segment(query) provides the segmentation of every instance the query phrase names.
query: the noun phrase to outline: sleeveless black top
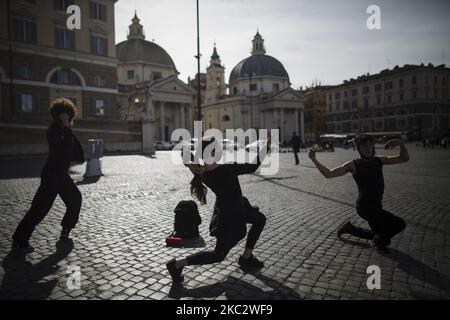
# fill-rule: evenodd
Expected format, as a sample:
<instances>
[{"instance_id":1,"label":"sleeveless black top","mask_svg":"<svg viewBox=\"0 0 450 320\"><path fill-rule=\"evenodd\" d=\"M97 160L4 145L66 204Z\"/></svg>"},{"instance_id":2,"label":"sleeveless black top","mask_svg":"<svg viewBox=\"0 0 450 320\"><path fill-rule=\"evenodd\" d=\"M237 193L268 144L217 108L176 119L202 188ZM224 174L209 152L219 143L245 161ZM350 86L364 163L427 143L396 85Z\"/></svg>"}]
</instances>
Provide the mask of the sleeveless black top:
<instances>
[{"instance_id":1,"label":"sleeveless black top","mask_svg":"<svg viewBox=\"0 0 450 320\"><path fill-rule=\"evenodd\" d=\"M384 180L382 168L383 164L381 160L377 157L373 157L372 159L357 159L353 161L356 168L356 172L353 176L357 184L359 195L357 201L357 206L374 205L381 205L384 191Z\"/></svg>"}]
</instances>

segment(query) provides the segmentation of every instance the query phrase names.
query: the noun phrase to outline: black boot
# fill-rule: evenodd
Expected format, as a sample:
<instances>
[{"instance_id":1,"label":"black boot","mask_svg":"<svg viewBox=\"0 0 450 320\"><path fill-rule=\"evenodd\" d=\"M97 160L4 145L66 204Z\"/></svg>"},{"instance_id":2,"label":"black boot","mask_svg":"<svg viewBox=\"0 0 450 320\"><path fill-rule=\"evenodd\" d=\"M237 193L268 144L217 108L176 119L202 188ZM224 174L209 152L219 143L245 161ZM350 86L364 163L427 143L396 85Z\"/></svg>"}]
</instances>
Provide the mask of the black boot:
<instances>
[{"instance_id":1,"label":"black boot","mask_svg":"<svg viewBox=\"0 0 450 320\"><path fill-rule=\"evenodd\" d=\"M184 280L184 276L182 276L182 268L176 268L176 261L175 259L171 259L166 265L167 268L174 284L181 284Z\"/></svg>"},{"instance_id":2,"label":"black boot","mask_svg":"<svg viewBox=\"0 0 450 320\"><path fill-rule=\"evenodd\" d=\"M245 258L242 256L239 257L238 263L242 268L249 269L261 269L264 267L264 263L260 261L255 257L252 254L249 258Z\"/></svg>"}]
</instances>

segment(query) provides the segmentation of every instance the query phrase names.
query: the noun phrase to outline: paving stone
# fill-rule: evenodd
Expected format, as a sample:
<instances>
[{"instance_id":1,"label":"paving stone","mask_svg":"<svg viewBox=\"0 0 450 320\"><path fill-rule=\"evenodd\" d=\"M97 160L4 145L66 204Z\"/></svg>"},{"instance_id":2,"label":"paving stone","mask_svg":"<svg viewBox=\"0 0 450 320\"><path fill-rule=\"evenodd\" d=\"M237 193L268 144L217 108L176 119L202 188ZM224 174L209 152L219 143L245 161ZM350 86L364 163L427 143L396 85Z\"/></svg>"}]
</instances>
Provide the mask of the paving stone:
<instances>
[{"instance_id":1,"label":"paving stone","mask_svg":"<svg viewBox=\"0 0 450 320\"><path fill-rule=\"evenodd\" d=\"M357 189L351 175L331 180L323 179L304 153L300 154L301 166L292 166L293 154L280 154L280 170L275 176L245 175L240 177L243 194L267 216L267 223L253 253L266 264L258 275L245 274L236 263L244 245L233 248L223 262L206 266L189 266L183 271L188 291L208 286L213 288L197 299L381 299L448 299L450 271L448 240L450 232L444 227L450 225L450 190L447 182L450 175L450 150L424 150L408 144L411 161L401 165L384 167L386 189L383 204L384 208L408 222L405 231L393 238L388 252L381 253L371 248L368 242L349 237L353 243L338 241L336 231L343 221L350 220L357 226L369 227L355 212ZM139 156L107 156L102 159L104 176L94 183L79 183L79 188L83 196L83 205L79 223L72 233L74 248L55 254L61 219L65 211L64 203L58 198L45 220L36 229L30 242L37 250L27 257L29 264L6 259L11 245L11 236L20 220L28 209L39 182L39 176L0 180L0 279L0 299L133 299L167 299L172 284L164 263L174 257L181 258L193 253L214 248L215 239L209 236L209 221L213 211L214 195L209 191L206 205L199 207L203 222L199 229L206 242L206 248L166 248L164 238L173 230L174 208L180 200L191 199L189 185L192 175L185 167L172 164L169 152L158 152L154 158ZM358 156L356 152L337 148L335 153L318 153L318 159L331 168ZM382 290L368 290L366 267L376 264L381 268ZM70 290L67 286L67 266L81 266L81 290ZM74 166L72 176L77 183L83 179L84 166ZM7 167L18 165L17 161L0 159L0 165ZM41 272L40 266L51 261L51 274ZM44 291L44 284L54 286ZM189 300L194 297L180 297Z\"/></svg>"}]
</instances>

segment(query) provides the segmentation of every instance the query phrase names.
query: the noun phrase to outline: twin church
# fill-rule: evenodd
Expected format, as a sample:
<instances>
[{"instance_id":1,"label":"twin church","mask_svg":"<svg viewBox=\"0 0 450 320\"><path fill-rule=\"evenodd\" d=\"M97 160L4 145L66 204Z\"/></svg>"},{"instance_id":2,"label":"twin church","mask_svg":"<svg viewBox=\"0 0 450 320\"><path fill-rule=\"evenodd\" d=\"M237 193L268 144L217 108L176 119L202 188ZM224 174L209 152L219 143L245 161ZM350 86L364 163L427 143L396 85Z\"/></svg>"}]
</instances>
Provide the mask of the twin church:
<instances>
[{"instance_id":1,"label":"twin church","mask_svg":"<svg viewBox=\"0 0 450 320\"><path fill-rule=\"evenodd\" d=\"M253 39L251 55L237 64L230 73L228 85L225 80L225 70L215 45L206 74L206 82L202 92L203 99L202 116L204 130L211 128L220 129L224 134L226 129L280 129L280 141L288 141L295 130L304 140L304 97L292 88L287 71L277 59L267 54L262 36L257 32ZM116 45L118 65L119 101L119 115L124 120L143 120L143 152L149 152L153 141L160 140L169 141L172 130L179 128L193 129L194 111L197 105L195 89L178 78L179 73L170 55L161 47L155 43L145 39L144 30L136 14L129 28L128 39Z\"/></svg>"}]
</instances>

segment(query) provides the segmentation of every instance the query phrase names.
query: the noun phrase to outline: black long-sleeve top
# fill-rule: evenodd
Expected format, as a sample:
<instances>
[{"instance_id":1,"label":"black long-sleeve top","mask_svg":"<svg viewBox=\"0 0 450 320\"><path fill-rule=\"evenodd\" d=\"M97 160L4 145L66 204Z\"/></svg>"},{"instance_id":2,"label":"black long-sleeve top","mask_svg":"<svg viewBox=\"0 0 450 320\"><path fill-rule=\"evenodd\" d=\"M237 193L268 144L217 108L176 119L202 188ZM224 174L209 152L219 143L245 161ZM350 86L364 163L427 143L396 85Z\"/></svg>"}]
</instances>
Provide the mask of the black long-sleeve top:
<instances>
[{"instance_id":1,"label":"black long-sleeve top","mask_svg":"<svg viewBox=\"0 0 450 320\"><path fill-rule=\"evenodd\" d=\"M43 173L47 175L60 176L68 172L71 161L80 162L84 162L84 154L80 143L77 138L73 135L72 130L68 127L62 127L55 123L52 124L47 131L47 138L49 149L48 157L43 169Z\"/></svg>"},{"instance_id":2,"label":"black long-sleeve top","mask_svg":"<svg viewBox=\"0 0 450 320\"><path fill-rule=\"evenodd\" d=\"M258 156L257 164L240 164L236 163L220 165L215 169L204 173L202 177L204 184L212 190L216 196L216 201L213 214L211 218L210 229L211 236L221 237L226 244L231 248L246 235L246 210L249 210L250 204L243 196L238 177L240 175L253 173L257 170L261 163Z\"/></svg>"},{"instance_id":3,"label":"black long-sleeve top","mask_svg":"<svg viewBox=\"0 0 450 320\"><path fill-rule=\"evenodd\" d=\"M206 186L210 188L216 194L216 203L217 205L234 203L242 201L242 192L239 181L238 176L244 174L250 174L255 172L261 164L261 162L258 155L256 163L244 163L246 164L234 163L219 165L216 169L203 173L202 179Z\"/></svg>"}]
</instances>

